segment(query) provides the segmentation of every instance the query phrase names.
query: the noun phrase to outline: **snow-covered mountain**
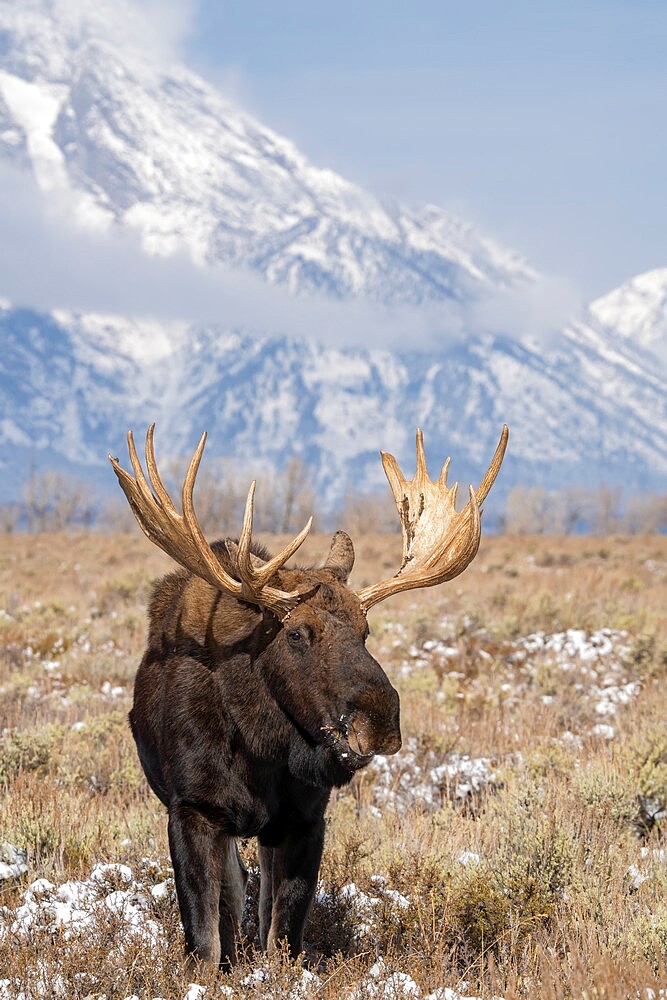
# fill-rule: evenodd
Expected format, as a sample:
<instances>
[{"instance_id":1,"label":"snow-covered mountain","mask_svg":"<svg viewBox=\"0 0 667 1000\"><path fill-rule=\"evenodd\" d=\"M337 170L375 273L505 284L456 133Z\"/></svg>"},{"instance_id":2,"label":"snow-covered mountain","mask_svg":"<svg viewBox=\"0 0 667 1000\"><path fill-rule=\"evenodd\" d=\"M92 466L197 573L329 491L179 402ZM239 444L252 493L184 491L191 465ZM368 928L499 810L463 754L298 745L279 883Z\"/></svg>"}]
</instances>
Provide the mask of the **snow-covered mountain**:
<instances>
[{"instance_id":1,"label":"snow-covered mountain","mask_svg":"<svg viewBox=\"0 0 667 1000\"><path fill-rule=\"evenodd\" d=\"M393 450L408 472L414 465L414 427L423 426L433 467L451 451L456 478L476 484L488 463L504 420L512 427L511 447L496 494L519 482L554 487L577 482L663 490L667 485L667 269L639 277L594 303L545 347L523 338L507 323L453 338L444 318L441 348L416 352L407 327L400 351L329 347L273 329L253 335L243 328L61 310L45 313L0 302L0 501L16 498L29 470L58 466L76 472L98 489L116 489L104 456L124 453L124 429L158 421L157 448L166 457L189 455L203 427L209 429L209 455L241 455L251 471L282 464L297 453L315 472L325 505L333 505L348 490L372 490L384 482L377 449ZM413 315L438 303L473 303L530 286L538 276L519 256L438 209L387 205L332 172L312 166L291 143L261 125L184 67L153 61L115 41L63 0L0 1L0 157L35 177L43 198L68 207L73 223L90 232L136 231L147 253L165 256L185 248L199 268L248 268L297 295L317 292L354 302L409 303Z\"/></svg>"},{"instance_id":2,"label":"snow-covered mountain","mask_svg":"<svg viewBox=\"0 0 667 1000\"><path fill-rule=\"evenodd\" d=\"M363 296L386 302L466 297L532 278L532 271L520 257L432 205L413 211L399 205L387 205L331 171L312 166L293 145L229 102L202 79L179 65L163 66L105 37L104 22L68 15L65 3L24 1L0 6L0 151L13 162L31 169L44 192L69 199L82 224L103 228L116 224L137 231L147 252L165 256L184 246L196 262L242 265L295 292L317 289L336 296Z\"/></svg>"},{"instance_id":3,"label":"snow-covered mountain","mask_svg":"<svg viewBox=\"0 0 667 1000\"><path fill-rule=\"evenodd\" d=\"M558 488L571 483L621 485L635 490L667 487L667 398L664 375L631 349L615 347L600 330L583 321L570 325L557 345L545 355L502 335L473 337L441 356L358 349L334 349L283 337L252 337L243 331L175 325L170 329L121 318L59 313L53 317L8 308L0 313L0 335L5 348L0 364L0 452L9 470L18 459L34 468L61 462L103 487L110 484L105 455L125 453L124 430L129 426L140 432L153 420L158 421L157 446L165 458L189 455L203 427L210 430L208 457L240 455L251 472L260 474L298 454L315 472L320 490L330 506L349 490L371 491L382 486L383 476L377 454L380 448L394 452L408 471L414 464L414 426L423 426L433 469L450 453L454 456L453 474L464 482L477 483L493 451L503 421L509 422L513 437L499 493L518 481Z\"/></svg>"},{"instance_id":4,"label":"snow-covered mountain","mask_svg":"<svg viewBox=\"0 0 667 1000\"><path fill-rule=\"evenodd\" d=\"M640 275L626 282L608 294L594 301L589 307L589 322L631 355L640 350L652 355L663 368L667 362L667 268L660 268Z\"/></svg>"}]
</instances>

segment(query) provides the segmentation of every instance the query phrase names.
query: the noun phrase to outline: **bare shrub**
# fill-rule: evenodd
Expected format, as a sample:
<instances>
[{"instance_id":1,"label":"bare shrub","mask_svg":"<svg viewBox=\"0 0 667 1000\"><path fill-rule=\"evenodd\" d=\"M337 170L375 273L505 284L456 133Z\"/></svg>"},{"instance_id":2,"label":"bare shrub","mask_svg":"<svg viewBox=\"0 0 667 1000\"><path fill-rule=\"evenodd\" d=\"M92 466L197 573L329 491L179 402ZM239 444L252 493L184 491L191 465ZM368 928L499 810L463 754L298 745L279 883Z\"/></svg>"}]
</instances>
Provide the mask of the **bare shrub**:
<instances>
[{"instance_id":1,"label":"bare shrub","mask_svg":"<svg viewBox=\"0 0 667 1000\"><path fill-rule=\"evenodd\" d=\"M652 494L631 494L624 499L621 488L569 486L559 491L550 491L544 488L519 485L511 489L508 496L504 516L500 519L499 528L506 533L521 535L554 535L563 536L575 533L592 533L600 535L619 534L653 534L667 532L667 496Z\"/></svg>"},{"instance_id":2,"label":"bare shrub","mask_svg":"<svg viewBox=\"0 0 667 1000\"><path fill-rule=\"evenodd\" d=\"M299 457L293 457L277 480L278 522L276 529L282 533L289 533L299 530L316 507L317 501L312 479L312 472Z\"/></svg>"},{"instance_id":3,"label":"bare shrub","mask_svg":"<svg viewBox=\"0 0 667 1000\"><path fill-rule=\"evenodd\" d=\"M516 486L509 493L506 508L505 525L507 533L524 535L528 534L535 535L545 534L553 520L550 511L550 497L547 491L541 487L534 487Z\"/></svg>"},{"instance_id":4,"label":"bare shrub","mask_svg":"<svg viewBox=\"0 0 667 1000\"><path fill-rule=\"evenodd\" d=\"M94 524L97 510L97 501L86 484L55 470L47 470L39 473L33 473L26 482L23 489L23 496L28 530L32 532L58 531L75 526L89 528Z\"/></svg>"},{"instance_id":5,"label":"bare shrub","mask_svg":"<svg viewBox=\"0 0 667 1000\"><path fill-rule=\"evenodd\" d=\"M400 524L396 511L395 505L389 493L363 494L357 494L349 490L343 501L339 519L342 526L353 536L380 534L397 534L400 530Z\"/></svg>"},{"instance_id":6,"label":"bare shrub","mask_svg":"<svg viewBox=\"0 0 667 1000\"><path fill-rule=\"evenodd\" d=\"M19 526L21 518L21 506L15 503L0 504L0 533L5 534L10 534L17 530Z\"/></svg>"},{"instance_id":7,"label":"bare shrub","mask_svg":"<svg viewBox=\"0 0 667 1000\"><path fill-rule=\"evenodd\" d=\"M652 495L634 495L630 497L625 507L620 528L624 533L635 534L646 534L661 533L667 531L667 495Z\"/></svg>"},{"instance_id":8,"label":"bare shrub","mask_svg":"<svg viewBox=\"0 0 667 1000\"><path fill-rule=\"evenodd\" d=\"M249 485L255 479L257 500L254 513L254 523L257 532L287 533L301 529L315 508L317 501L311 470L297 457L293 457L281 472L267 468L258 475L249 471L234 459L218 459L201 468L197 477L194 497L198 518L205 532L213 536L236 536L240 532ZM169 466L169 485L175 488L177 494L186 472L186 462L178 461Z\"/></svg>"},{"instance_id":9,"label":"bare shrub","mask_svg":"<svg viewBox=\"0 0 667 1000\"><path fill-rule=\"evenodd\" d=\"M199 470L194 497L198 519L204 531L211 536L222 535L235 535L239 533L248 487L253 476L246 476L244 470L232 459L213 459ZM177 497L187 470L187 463L181 459L169 464L167 488Z\"/></svg>"},{"instance_id":10,"label":"bare shrub","mask_svg":"<svg viewBox=\"0 0 667 1000\"><path fill-rule=\"evenodd\" d=\"M134 532L136 528L136 521L125 499L113 498L101 506L100 515L94 527L113 534Z\"/></svg>"},{"instance_id":11,"label":"bare shrub","mask_svg":"<svg viewBox=\"0 0 667 1000\"><path fill-rule=\"evenodd\" d=\"M621 524L621 510L622 492L620 488L612 488L602 485L596 490L594 510L594 522L593 529L596 534L607 535L617 531Z\"/></svg>"}]
</instances>

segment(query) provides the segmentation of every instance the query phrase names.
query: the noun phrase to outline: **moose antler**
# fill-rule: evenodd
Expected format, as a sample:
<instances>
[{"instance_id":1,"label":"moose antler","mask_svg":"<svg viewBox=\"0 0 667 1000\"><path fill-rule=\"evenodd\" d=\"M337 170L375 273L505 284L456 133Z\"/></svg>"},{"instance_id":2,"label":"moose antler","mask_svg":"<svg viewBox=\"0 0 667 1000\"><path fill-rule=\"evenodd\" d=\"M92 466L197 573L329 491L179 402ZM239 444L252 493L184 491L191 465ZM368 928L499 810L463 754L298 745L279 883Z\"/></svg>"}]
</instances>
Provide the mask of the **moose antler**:
<instances>
[{"instance_id":1,"label":"moose antler","mask_svg":"<svg viewBox=\"0 0 667 1000\"><path fill-rule=\"evenodd\" d=\"M267 585L273 574L285 564L303 543L311 527L312 516L301 532L273 558L260 564L251 552L251 545L255 481L251 483L247 498L242 529L235 554L239 580L229 574L223 567L207 542L197 519L193 503L193 490L207 435L203 433L187 470L182 491L182 515L178 513L160 478L154 456L153 437L155 424L151 424L146 435L146 463L149 480L145 476L135 448L132 431L128 431L127 440L134 478L119 465L118 459L108 456L137 521L148 538L177 562L218 589L228 592L239 599L265 607L282 619L295 607L301 597L300 592L286 592Z\"/></svg>"},{"instance_id":2,"label":"moose antler","mask_svg":"<svg viewBox=\"0 0 667 1000\"><path fill-rule=\"evenodd\" d=\"M470 487L470 499L465 508L457 514L455 507L458 482L451 488L446 485L450 458L445 462L439 479L435 483L429 479L424 450L422 430L416 431L416 448L417 466L414 478L410 482L405 479L394 457L381 451L383 466L395 499L403 531L403 555L401 567L394 577L364 588L357 595L365 611L394 594L406 590L432 586L456 577L467 567L477 553L481 536L480 507L492 486L502 463L509 435L508 426L504 425L500 440L490 465L477 491Z\"/></svg>"}]
</instances>

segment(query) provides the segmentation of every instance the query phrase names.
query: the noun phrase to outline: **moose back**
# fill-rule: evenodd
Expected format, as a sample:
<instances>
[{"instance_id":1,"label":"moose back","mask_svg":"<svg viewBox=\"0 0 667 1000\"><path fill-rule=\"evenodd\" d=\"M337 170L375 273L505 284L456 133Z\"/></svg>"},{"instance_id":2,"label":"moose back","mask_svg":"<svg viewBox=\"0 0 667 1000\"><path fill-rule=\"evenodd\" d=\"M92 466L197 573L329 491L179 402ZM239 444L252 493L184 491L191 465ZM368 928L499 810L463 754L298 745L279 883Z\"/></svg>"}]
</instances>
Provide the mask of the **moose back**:
<instances>
[{"instance_id":1,"label":"moose back","mask_svg":"<svg viewBox=\"0 0 667 1000\"><path fill-rule=\"evenodd\" d=\"M377 754L395 754L401 746L398 694L366 647L368 609L396 592L437 584L461 573L477 553L480 537L480 508L500 468L508 437L506 427L487 473L461 513L455 510L456 487L447 487L447 461L436 483L428 478L421 431L417 431L417 472L406 482L393 456L382 456L403 529L403 561L395 576L355 592L346 585L355 560L352 542L342 530L336 533L322 568L285 568L309 531L311 522L275 557L251 541L255 483L250 487L240 538L207 544L196 517L192 493L206 438L203 434L186 474L180 514L162 484L155 461L152 425L146 436L146 478L129 432L128 443L134 477L109 457L129 503L144 533L183 567L158 581L151 596L147 647L138 670L130 721L141 763L151 788L168 809L169 842L188 956L227 967L234 962L247 878L235 838L258 837L261 874L259 916L261 946L270 949L286 940L293 956L302 951L304 925L314 894L324 841L324 816L332 787L344 785Z\"/></svg>"}]
</instances>

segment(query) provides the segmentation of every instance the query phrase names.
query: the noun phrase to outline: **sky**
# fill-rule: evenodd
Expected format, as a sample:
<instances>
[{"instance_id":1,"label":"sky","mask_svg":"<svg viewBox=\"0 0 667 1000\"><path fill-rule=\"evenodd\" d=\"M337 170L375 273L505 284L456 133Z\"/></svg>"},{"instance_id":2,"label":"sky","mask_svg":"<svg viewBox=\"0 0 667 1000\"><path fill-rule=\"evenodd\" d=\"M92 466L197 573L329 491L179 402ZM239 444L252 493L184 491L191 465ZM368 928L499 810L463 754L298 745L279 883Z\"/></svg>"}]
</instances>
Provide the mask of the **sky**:
<instances>
[{"instance_id":1,"label":"sky","mask_svg":"<svg viewBox=\"0 0 667 1000\"><path fill-rule=\"evenodd\" d=\"M432 202L452 211L524 254L538 270L568 279L589 300L640 272L667 265L667 198L663 197L667 160L667 4L662 0L549 0L474 0L465 4L448 0L414 0L409 4L389 4L375 0L338 0L334 5L301 0L191 0L181 9L182 50L187 62L266 123L291 138L315 163L328 166L377 193L415 203Z\"/></svg>"}]
</instances>

